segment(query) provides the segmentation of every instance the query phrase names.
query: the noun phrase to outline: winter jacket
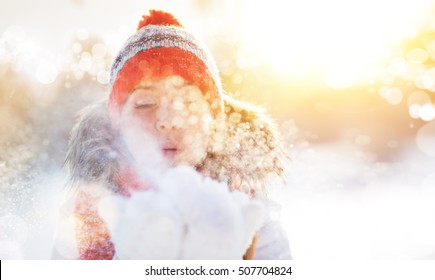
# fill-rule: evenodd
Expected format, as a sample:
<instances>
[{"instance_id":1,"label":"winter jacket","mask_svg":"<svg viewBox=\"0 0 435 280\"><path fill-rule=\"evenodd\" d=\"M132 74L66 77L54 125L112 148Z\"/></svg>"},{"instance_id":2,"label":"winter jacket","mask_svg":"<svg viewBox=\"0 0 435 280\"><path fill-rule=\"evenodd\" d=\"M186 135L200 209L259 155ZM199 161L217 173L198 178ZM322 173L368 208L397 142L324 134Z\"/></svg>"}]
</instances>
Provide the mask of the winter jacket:
<instances>
[{"instance_id":1,"label":"winter jacket","mask_svg":"<svg viewBox=\"0 0 435 280\"><path fill-rule=\"evenodd\" d=\"M69 183L72 192L76 192L73 209L75 216L75 236L80 259L112 259L116 253L107 227L98 214L97 204L99 197L92 192L92 185L103 185L108 191L127 196L137 190L146 190L147 186L137 180L125 163L130 157L119 138L117 132L112 129L108 115L107 108L103 101L85 109L71 134L66 161L69 172ZM280 147L278 138L271 121L260 111L226 97L224 100L226 117L223 132L226 139L224 147L207 156L206 160L197 168L203 174L219 181L227 182L233 189L240 189L254 196L267 196L267 184L272 177L283 177L283 153ZM246 254L246 258L265 259L291 259L287 238L279 223L269 219L260 230L251 246Z\"/></svg>"}]
</instances>

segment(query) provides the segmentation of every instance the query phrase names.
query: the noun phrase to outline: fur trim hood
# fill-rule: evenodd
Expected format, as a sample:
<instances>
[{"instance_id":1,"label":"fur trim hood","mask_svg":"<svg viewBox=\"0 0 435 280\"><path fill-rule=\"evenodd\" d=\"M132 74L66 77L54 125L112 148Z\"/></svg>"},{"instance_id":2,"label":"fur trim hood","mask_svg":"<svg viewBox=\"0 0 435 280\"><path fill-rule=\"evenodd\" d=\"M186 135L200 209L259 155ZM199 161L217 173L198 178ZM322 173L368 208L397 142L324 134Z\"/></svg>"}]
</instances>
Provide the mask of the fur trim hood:
<instances>
[{"instance_id":1,"label":"fur trim hood","mask_svg":"<svg viewBox=\"0 0 435 280\"><path fill-rule=\"evenodd\" d=\"M226 182L232 186L243 185L250 192L256 194L265 193L267 186L272 178L284 178L284 163L285 155L281 146L279 137L274 124L262 111L257 108L224 96L225 114L224 118L212 133L209 150L206 158L202 164L196 168L213 179ZM106 102L100 102L86 108L80 115L79 119L71 134L65 163L69 173L69 178L71 185L79 185L87 183L102 183L114 191L119 191L119 187L115 182L120 179L120 162L128 160L130 156L121 142L118 133L111 128Z\"/></svg>"}]
</instances>

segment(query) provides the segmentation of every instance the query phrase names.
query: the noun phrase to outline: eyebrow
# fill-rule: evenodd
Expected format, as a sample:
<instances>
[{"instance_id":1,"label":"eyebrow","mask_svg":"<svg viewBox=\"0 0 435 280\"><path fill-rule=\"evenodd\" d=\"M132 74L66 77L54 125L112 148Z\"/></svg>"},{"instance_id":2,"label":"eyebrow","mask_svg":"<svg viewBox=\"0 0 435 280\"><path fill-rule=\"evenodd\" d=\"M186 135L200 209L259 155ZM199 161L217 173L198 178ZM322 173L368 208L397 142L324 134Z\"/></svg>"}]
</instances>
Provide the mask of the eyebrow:
<instances>
[{"instance_id":1,"label":"eyebrow","mask_svg":"<svg viewBox=\"0 0 435 280\"><path fill-rule=\"evenodd\" d=\"M152 85L139 85L135 87L132 89L132 92L139 89L152 89L155 87Z\"/></svg>"},{"instance_id":2,"label":"eyebrow","mask_svg":"<svg viewBox=\"0 0 435 280\"><path fill-rule=\"evenodd\" d=\"M138 86L132 89L130 93L131 96L136 90L148 90L151 91L146 94L148 95L154 95L155 93L154 88L155 90L155 87L151 85L147 86ZM143 95L145 93L140 93L139 95ZM136 92L135 96L137 96L138 95Z\"/></svg>"}]
</instances>

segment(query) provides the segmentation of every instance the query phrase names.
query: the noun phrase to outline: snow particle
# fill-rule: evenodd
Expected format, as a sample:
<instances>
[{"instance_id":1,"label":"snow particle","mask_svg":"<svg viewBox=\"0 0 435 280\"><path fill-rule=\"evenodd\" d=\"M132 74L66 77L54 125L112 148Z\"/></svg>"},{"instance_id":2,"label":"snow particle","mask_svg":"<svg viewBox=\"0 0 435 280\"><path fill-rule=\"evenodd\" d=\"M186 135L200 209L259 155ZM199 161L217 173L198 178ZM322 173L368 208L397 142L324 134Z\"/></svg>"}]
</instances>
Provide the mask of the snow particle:
<instances>
[{"instance_id":1,"label":"snow particle","mask_svg":"<svg viewBox=\"0 0 435 280\"><path fill-rule=\"evenodd\" d=\"M435 109L433 105L431 104L426 104L422 106L421 106L419 110L419 115L422 120L426 121L430 121L434 119L435 117Z\"/></svg>"},{"instance_id":2,"label":"snow particle","mask_svg":"<svg viewBox=\"0 0 435 280\"><path fill-rule=\"evenodd\" d=\"M402 91L398 88L394 87L390 87L384 86L379 89L379 95L383 98L387 100L390 104L395 105L399 104L402 101L403 95Z\"/></svg>"},{"instance_id":3,"label":"snow particle","mask_svg":"<svg viewBox=\"0 0 435 280\"><path fill-rule=\"evenodd\" d=\"M355 143L360 146L366 146L370 144L371 142L371 137L367 135L360 135L355 138Z\"/></svg>"},{"instance_id":4,"label":"snow particle","mask_svg":"<svg viewBox=\"0 0 435 280\"><path fill-rule=\"evenodd\" d=\"M44 60L41 60L36 70L36 77L39 82L46 85L53 83L56 79L58 74L58 72L55 66L47 60L43 59Z\"/></svg>"},{"instance_id":5,"label":"snow particle","mask_svg":"<svg viewBox=\"0 0 435 280\"><path fill-rule=\"evenodd\" d=\"M97 81L101 84L106 85L104 84L108 84L110 76L109 72L104 70L103 71L99 71L97 75Z\"/></svg>"},{"instance_id":6,"label":"snow particle","mask_svg":"<svg viewBox=\"0 0 435 280\"><path fill-rule=\"evenodd\" d=\"M77 54L81 52L82 50L82 45L79 43L77 42L73 44L72 49L73 53Z\"/></svg>"},{"instance_id":7,"label":"snow particle","mask_svg":"<svg viewBox=\"0 0 435 280\"><path fill-rule=\"evenodd\" d=\"M429 55L427 51L423 49L419 48L415 48L407 52L406 56L409 62L416 63L420 64L425 62L429 57Z\"/></svg>"},{"instance_id":8,"label":"snow particle","mask_svg":"<svg viewBox=\"0 0 435 280\"><path fill-rule=\"evenodd\" d=\"M107 49L105 45L100 43L96 43L92 48L92 54L95 58L100 59L104 58L107 52Z\"/></svg>"},{"instance_id":9,"label":"snow particle","mask_svg":"<svg viewBox=\"0 0 435 280\"><path fill-rule=\"evenodd\" d=\"M428 155L433 156L435 157L435 122L433 121L425 125L420 128L417 134L416 141L417 145L421 151Z\"/></svg>"}]
</instances>

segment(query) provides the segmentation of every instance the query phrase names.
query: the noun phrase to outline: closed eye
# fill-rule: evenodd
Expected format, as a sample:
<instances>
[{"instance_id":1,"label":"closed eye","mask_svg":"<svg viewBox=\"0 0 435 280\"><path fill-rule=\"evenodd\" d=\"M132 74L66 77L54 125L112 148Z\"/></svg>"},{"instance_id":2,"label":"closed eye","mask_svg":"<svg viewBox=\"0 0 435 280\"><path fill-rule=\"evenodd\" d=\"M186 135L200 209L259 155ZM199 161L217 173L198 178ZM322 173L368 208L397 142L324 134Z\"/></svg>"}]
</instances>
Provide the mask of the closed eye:
<instances>
[{"instance_id":1,"label":"closed eye","mask_svg":"<svg viewBox=\"0 0 435 280\"><path fill-rule=\"evenodd\" d=\"M153 103L147 103L143 104L137 104L135 105L135 109L150 109L154 108L157 104Z\"/></svg>"},{"instance_id":2,"label":"closed eye","mask_svg":"<svg viewBox=\"0 0 435 280\"><path fill-rule=\"evenodd\" d=\"M183 101L185 104L189 104L196 103L201 99L187 99Z\"/></svg>"}]
</instances>

